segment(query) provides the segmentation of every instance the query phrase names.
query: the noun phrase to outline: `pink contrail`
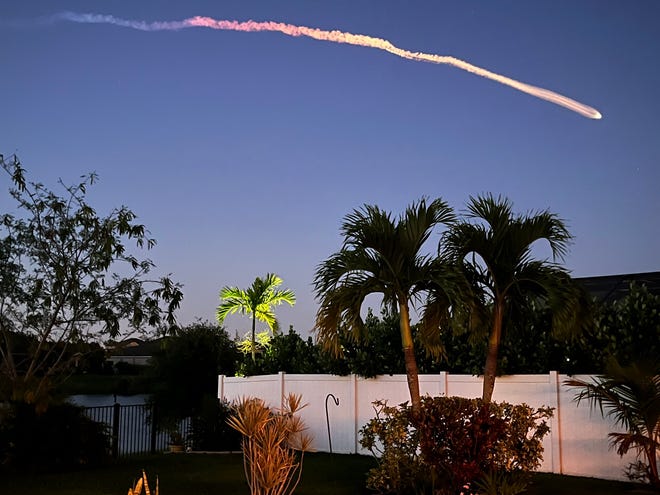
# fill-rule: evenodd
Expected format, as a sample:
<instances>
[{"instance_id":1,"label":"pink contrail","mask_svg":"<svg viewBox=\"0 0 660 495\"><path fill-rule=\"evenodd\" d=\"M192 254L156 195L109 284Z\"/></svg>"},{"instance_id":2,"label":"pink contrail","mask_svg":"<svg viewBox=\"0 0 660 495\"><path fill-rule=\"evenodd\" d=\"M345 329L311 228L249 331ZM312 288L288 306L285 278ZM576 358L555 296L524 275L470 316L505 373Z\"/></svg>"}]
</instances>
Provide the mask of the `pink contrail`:
<instances>
[{"instance_id":1,"label":"pink contrail","mask_svg":"<svg viewBox=\"0 0 660 495\"><path fill-rule=\"evenodd\" d=\"M56 18L80 23L105 23L145 31L177 30L196 27L203 27L212 29L248 32L267 31L274 31L295 37L304 36L323 41L348 44L379 49L409 60L439 64L447 64L508 86L536 97L564 107L588 118L599 119L603 116L594 108L552 91L521 82L474 65L454 57L405 50L397 47L385 39L335 30L331 31L270 21L265 22L247 21L243 22L224 20L218 20L208 17L197 16L180 21L162 22L147 22L122 19L109 15L66 12L57 15Z\"/></svg>"}]
</instances>

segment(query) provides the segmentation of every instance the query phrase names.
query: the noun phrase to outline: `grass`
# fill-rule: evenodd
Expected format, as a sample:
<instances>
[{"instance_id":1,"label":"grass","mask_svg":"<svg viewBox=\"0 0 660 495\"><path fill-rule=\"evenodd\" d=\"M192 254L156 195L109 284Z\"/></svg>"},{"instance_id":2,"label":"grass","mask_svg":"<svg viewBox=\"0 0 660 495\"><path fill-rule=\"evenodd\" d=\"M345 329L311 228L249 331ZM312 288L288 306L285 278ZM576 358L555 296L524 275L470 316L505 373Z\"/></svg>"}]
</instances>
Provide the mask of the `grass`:
<instances>
[{"instance_id":1,"label":"grass","mask_svg":"<svg viewBox=\"0 0 660 495\"><path fill-rule=\"evenodd\" d=\"M246 494L250 493L244 478L242 458L239 454L224 455L202 454L172 454L124 459L108 466L65 473L29 475L1 473L0 478L0 493L16 495L107 495L124 494L141 473L142 468L146 470L150 483L155 486L156 475L160 481L161 494L166 495L190 494L199 495L215 495L219 493ZM375 464L370 456L318 454L306 454L302 481L296 491L296 495L364 495L370 492L364 488L365 473ZM655 493L640 485L589 478L563 476L540 473L534 476L534 482L526 493L530 495L618 495L623 494L638 495Z\"/></svg>"}]
</instances>

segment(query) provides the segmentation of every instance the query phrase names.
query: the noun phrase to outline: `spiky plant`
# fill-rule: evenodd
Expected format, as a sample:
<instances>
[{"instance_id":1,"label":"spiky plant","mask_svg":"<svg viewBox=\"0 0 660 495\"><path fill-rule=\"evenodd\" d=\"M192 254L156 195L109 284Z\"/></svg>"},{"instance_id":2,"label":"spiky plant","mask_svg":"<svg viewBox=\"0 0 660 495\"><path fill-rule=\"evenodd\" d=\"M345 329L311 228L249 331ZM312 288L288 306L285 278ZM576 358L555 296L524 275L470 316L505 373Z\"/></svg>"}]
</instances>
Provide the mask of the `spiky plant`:
<instances>
[{"instance_id":1,"label":"spiky plant","mask_svg":"<svg viewBox=\"0 0 660 495\"><path fill-rule=\"evenodd\" d=\"M302 472L304 453L311 450L311 437L305 433L306 427L297 414L302 407L300 395L290 394L285 398L283 409L276 411L271 410L261 398L242 398L235 407L235 411L227 423L243 435L242 444L244 468L251 495L289 495L294 491L300 480Z\"/></svg>"},{"instance_id":2,"label":"spiky plant","mask_svg":"<svg viewBox=\"0 0 660 495\"><path fill-rule=\"evenodd\" d=\"M151 495L151 493L148 482L146 473L143 469L142 475L137 481L134 486L129 488L128 495L141 495L144 488L145 495ZM156 487L154 491L153 495L159 495L159 482L157 477L156 480Z\"/></svg>"}]
</instances>

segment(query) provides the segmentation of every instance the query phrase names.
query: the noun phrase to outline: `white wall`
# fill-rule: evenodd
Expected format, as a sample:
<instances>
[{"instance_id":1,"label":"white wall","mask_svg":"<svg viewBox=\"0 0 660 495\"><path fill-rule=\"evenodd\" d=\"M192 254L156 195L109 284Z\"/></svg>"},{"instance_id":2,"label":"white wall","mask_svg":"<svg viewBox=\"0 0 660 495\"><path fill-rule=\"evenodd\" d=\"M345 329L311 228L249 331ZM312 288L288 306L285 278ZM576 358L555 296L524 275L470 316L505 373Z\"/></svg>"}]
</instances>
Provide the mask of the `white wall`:
<instances>
[{"instance_id":1,"label":"white wall","mask_svg":"<svg viewBox=\"0 0 660 495\"><path fill-rule=\"evenodd\" d=\"M281 373L276 375L257 376L244 378L219 376L218 396L231 401L249 396L261 398L273 407L281 407L281 398L290 393L301 394L307 406L300 412L314 439L313 448L319 451L329 452L329 446L326 416L326 397L333 452L370 454L359 446L359 430L375 415L372 403L385 398L391 406L410 400L405 375L384 375L370 380L355 376L313 375L292 375ZM562 384L567 376L551 372L547 375L516 375L497 378L493 400L527 404L533 407L547 406L556 408L550 424L551 430L544 440L544 459L539 471L611 479L625 480L623 469L635 458L631 454L622 459L614 452L609 450L608 433L616 430L611 421L602 418L599 410L591 411L587 401L577 406L573 400L575 390ZM465 375L453 375L443 372L437 375L419 375L421 395L481 397L482 378ZM339 399L338 407L328 395L332 394ZM589 379L588 375L576 378Z\"/></svg>"}]
</instances>

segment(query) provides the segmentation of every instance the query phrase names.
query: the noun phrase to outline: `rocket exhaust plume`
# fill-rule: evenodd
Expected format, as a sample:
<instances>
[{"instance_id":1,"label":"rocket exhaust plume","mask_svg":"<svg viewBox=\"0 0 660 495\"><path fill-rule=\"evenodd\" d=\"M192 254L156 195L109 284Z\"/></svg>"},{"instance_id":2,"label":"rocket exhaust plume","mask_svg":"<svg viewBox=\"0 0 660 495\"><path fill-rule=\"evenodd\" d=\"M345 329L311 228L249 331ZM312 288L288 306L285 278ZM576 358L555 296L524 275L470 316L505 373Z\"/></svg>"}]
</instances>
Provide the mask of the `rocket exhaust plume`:
<instances>
[{"instance_id":1,"label":"rocket exhaust plume","mask_svg":"<svg viewBox=\"0 0 660 495\"><path fill-rule=\"evenodd\" d=\"M65 12L55 16L53 20L63 20L80 23L95 23L110 24L143 31L168 31L199 27L222 30L249 32L274 31L295 37L304 36L318 40L355 45L379 49L400 57L415 61L449 65L500 83L536 97L564 107L588 118L599 119L603 116L596 109L550 90L530 85L490 71L454 57L420 52L413 52L397 47L385 39L335 30L329 31L321 29L269 21L264 22L248 21L242 22L226 20L218 20L208 17L195 16L181 21L159 22L151 22L128 20L108 15Z\"/></svg>"}]
</instances>

